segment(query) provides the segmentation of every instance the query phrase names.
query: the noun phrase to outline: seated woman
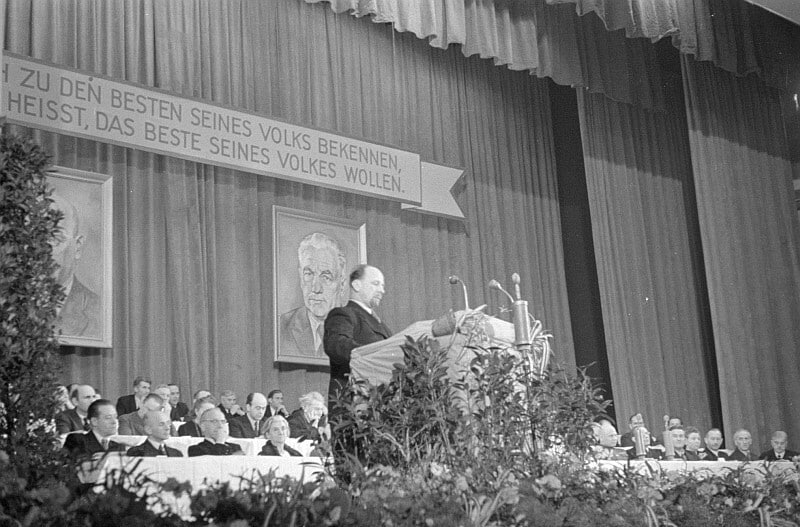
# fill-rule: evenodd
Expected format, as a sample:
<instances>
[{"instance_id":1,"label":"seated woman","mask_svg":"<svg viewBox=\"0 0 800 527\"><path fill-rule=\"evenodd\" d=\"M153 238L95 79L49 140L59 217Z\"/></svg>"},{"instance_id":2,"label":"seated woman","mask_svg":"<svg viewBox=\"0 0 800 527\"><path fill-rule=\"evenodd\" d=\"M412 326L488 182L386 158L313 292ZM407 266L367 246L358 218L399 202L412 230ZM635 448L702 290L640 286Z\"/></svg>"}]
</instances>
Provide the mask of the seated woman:
<instances>
[{"instance_id":1,"label":"seated woman","mask_svg":"<svg viewBox=\"0 0 800 527\"><path fill-rule=\"evenodd\" d=\"M266 420L265 427L265 437L268 439L259 454L263 456L282 456L286 457L293 456L303 456L300 452L289 447L285 444L286 440L289 436L289 426L285 418L278 414Z\"/></svg>"},{"instance_id":2,"label":"seated woman","mask_svg":"<svg viewBox=\"0 0 800 527\"><path fill-rule=\"evenodd\" d=\"M302 407L296 410L289 416L288 421L290 428L290 437L310 440L315 441L325 440L330 438L330 430L327 424L327 409L325 405L323 396L318 392L311 392L298 398Z\"/></svg>"}]
</instances>

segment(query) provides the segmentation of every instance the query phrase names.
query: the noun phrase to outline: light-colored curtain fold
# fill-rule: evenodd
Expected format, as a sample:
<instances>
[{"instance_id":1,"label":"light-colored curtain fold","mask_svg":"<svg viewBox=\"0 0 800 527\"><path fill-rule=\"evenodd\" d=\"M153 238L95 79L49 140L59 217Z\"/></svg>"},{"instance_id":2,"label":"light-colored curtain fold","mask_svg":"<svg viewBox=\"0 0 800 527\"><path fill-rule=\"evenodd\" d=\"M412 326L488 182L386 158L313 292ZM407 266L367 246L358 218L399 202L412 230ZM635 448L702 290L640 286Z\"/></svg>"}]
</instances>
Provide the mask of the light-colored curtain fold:
<instances>
[{"instance_id":1,"label":"light-colored curtain fold","mask_svg":"<svg viewBox=\"0 0 800 527\"><path fill-rule=\"evenodd\" d=\"M235 388L240 394L281 387L290 402L308 390L326 391L327 368L280 364L273 362L273 204L366 223L368 260L385 271L388 289L380 313L394 330L461 305L460 292L446 281L451 273L467 280L474 304L488 303L490 312L497 313L503 301L485 286L491 277L507 283L512 272L520 272L531 309L555 335L556 356L567 364L575 364L564 277L547 84L524 73L498 69L490 62L435 48L411 35L349 16L336 16L328 7L290 0L171 1L149 0L10 0L5 49L69 67L75 67L278 118L419 152L424 160L465 168L466 174L457 198L467 217L465 222L402 211L398 203L173 159L129 149L42 132L32 132L53 155L54 163L114 175L114 348L110 350L65 349L68 380L93 383L110 398L130 391L129 382L137 374L150 374L155 382L174 380L186 390ZM295 274L280 280L299 280Z\"/></svg>"},{"instance_id":2,"label":"light-colored curtain fold","mask_svg":"<svg viewBox=\"0 0 800 527\"><path fill-rule=\"evenodd\" d=\"M693 190L691 164L682 108L673 102L665 112L653 112L579 90L578 95L582 141L609 366L617 416L620 422L641 411L652 430L660 430L662 415L676 415L704 430L719 425L716 404L718 396L713 368L713 344L709 330Z\"/></svg>"},{"instance_id":3,"label":"light-colored curtain fold","mask_svg":"<svg viewBox=\"0 0 800 527\"><path fill-rule=\"evenodd\" d=\"M791 167L778 93L755 76L736 77L711 65L683 57L682 63L690 145L718 368L723 416L728 438L737 427L750 428L757 447L768 444L771 431L786 430L791 438L800 436L797 397L800 387L800 231L792 198Z\"/></svg>"},{"instance_id":4,"label":"light-colored curtain fold","mask_svg":"<svg viewBox=\"0 0 800 527\"><path fill-rule=\"evenodd\" d=\"M477 55L513 69L525 69L538 76L551 78L559 84L588 88L592 93L602 93L615 100L649 107L651 98L661 84L650 67L640 67L649 64L647 41L670 37L679 51L738 74L758 72L770 86L794 89L800 81L800 28L742 0L529 0L525 1L491 0L468 2L449 0L419 0L400 2L364 0L301 0L328 4L335 12L370 17L377 23L391 23L397 31L412 33L436 47L444 48L457 43L466 56ZM604 72L612 74L614 68L623 70L624 75L597 75Z\"/></svg>"},{"instance_id":5,"label":"light-colored curtain fold","mask_svg":"<svg viewBox=\"0 0 800 527\"><path fill-rule=\"evenodd\" d=\"M647 40L627 39L622 31L608 32L597 16L578 17L571 5L559 6L547 5L543 2L513 2L497 0L470 2L447 0L422 0L410 2L378 2L359 0L301 0L327 6L337 13L349 13L358 17L369 16L375 23L391 23L397 32L409 32L430 42L431 47L445 48L455 43L464 55L490 58L497 64L516 70L525 70L536 76L552 78L558 84L584 87L595 93L603 93L615 100L639 104L646 107L659 107L662 102L662 85L652 48Z\"/></svg>"},{"instance_id":6,"label":"light-colored curtain fold","mask_svg":"<svg viewBox=\"0 0 800 527\"><path fill-rule=\"evenodd\" d=\"M550 4L575 4L576 12L581 15L593 13L600 17L609 31L624 30L627 36L633 38L643 37L655 40L670 36L674 45L681 53L694 56L697 60L710 61L727 71L741 75L756 71L768 85L782 89L794 89L800 80L800 27L744 0L545 0Z\"/></svg>"}]
</instances>

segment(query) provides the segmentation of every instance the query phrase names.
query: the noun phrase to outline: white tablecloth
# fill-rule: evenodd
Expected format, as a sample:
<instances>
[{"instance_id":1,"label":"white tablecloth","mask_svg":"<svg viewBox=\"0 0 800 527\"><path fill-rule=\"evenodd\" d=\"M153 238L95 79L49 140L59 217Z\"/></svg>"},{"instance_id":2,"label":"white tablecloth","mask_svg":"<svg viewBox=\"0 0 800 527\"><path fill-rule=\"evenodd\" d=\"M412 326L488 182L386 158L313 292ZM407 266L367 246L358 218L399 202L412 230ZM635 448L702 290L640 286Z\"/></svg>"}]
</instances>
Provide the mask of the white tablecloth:
<instances>
[{"instance_id":1,"label":"white tablecloth","mask_svg":"<svg viewBox=\"0 0 800 527\"><path fill-rule=\"evenodd\" d=\"M650 475L658 476L673 472L692 473L701 477L708 475L718 475L742 469L746 473L757 479L768 473L775 475L781 475L792 478L797 478L798 474L794 463L790 461L779 461L775 462L755 461L746 463L734 461L662 461L651 459L646 460L620 461L605 460L599 461L600 469L621 469L628 466L640 473Z\"/></svg>"},{"instance_id":2,"label":"white tablecloth","mask_svg":"<svg viewBox=\"0 0 800 527\"><path fill-rule=\"evenodd\" d=\"M226 441L240 445L246 456L257 456L266 442L265 438L244 439L242 438L230 438ZM166 445L179 450L184 456L188 456L188 450L189 446L202 442L203 438L184 436L170 437L165 443ZM309 456L315 445L310 441L303 441L301 442L294 438L290 438L285 442L288 446L297 450L305 456ZM112 440L130 447L141 444L145 441L146 436L130 435L116 435L111 437Z\"/></svg>"}]
</instances>

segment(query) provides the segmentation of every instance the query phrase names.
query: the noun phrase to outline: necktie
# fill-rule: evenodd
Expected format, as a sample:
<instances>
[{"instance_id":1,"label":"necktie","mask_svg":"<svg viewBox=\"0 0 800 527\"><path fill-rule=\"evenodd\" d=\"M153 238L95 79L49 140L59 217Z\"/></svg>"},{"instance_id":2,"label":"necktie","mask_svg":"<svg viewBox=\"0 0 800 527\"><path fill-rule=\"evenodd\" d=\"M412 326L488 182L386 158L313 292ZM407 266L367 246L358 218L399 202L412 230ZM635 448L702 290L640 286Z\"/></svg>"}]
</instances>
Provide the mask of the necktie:
<instances>
[{"instance_id":1,"label":"necktie","mask_svg":"<svg viewBox=\"0 0 800 527\"><path fill-rule=\"evenodd\" d=\"M109 441L107 438L103 438L102 440L101 438L101 446L104 451L108 451Z\"/></svg>"},{"instance_id":2,"label":"necktie","mask_svg":"<svg viewBox=\"0 0 800 527\"><path fill-rule=\"evenodd\" d=\"M91 428L90 419L87 417L83 419L83 428L85 431L89 431Z\"/></svg>"},{"instance_id":3,"label":"necktie","mask_svg":"<svg viewBox=\"0 0 800 527\"><path fill-rule=\"evenodd\" d=\"M253 429L256 435L257 437L259 433L259 422L257 421L255 422L253 422Z\"/></svg>"},{"instance_id":4,"label":"necktie","mask_svg":"<svg viewBox=\"0 0 800 527\"><path fill-rule=\"evenodd\" d=\"M783 454L782 453L780 454L776 454L776 458L779 460L781 460L783 458Z\"/></svg>"},{"instance_id":5,"label":"necktie","mask_svg":"<svg viewBox=\"0 0 800 527\"><path fill-rule=\"evenodd\" d=\"M164 447L163 445L159 447L158 451L158 455L161 456L166 456L166 452Z\"/></svg>"}]
</instances>

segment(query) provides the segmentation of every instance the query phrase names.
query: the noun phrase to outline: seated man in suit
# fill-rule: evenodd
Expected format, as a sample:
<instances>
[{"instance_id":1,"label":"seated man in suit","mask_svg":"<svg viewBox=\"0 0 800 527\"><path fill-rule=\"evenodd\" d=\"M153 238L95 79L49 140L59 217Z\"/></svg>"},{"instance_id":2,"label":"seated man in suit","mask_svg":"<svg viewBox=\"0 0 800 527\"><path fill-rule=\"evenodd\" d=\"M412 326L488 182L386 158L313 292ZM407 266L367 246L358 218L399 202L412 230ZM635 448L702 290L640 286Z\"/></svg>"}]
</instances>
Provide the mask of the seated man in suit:
<instances>
[{"instance_id":1,"label":"seated man in suit","mask_svg":"<svg viewBox=\"0 0 800 527\"><path fill-rule=\"evenodd\" d=\"M736 447L728 458L728 460L745 462L750 461L754 461L758 459L758 454L751 450L752 442L752 437L749 431L743 428L737 430L734 434L734 442Z\"/></svg>"},{"instance_id":2,"label":"seated man in suit","mask_svg":"<svg viewBox=\"0 0 800 527\"><path fill-rule=\"evenodd\" d=\"M692 461L699 461L700 459L696 452L686 450L686 446L687 440L684 427L681 425L674 425L669 429L670 435L670 439L674 450L673 459L675 460Z\"/></svg>"},{"instance_id":3,"label":"seated man in suit","mask_svg":"<svg viewBox=\"0 0 800 527\"><path fill-rule=\"evenodd\" d=\"M227 420L229 420L235 416L244 414L244 412L237 403L237 396L235 392L231 390L225 390L220 393L220 403L218 407L222 410Z\"/></svg>"},{"instance_id":4,"label":"seated man in suit","mask_svg":"<svg viewBox=\"0 0 800 527\"><path fill-rule=\"evenodd\" d=\"M708 430L704 438L705 448L701 454L701 459L707 461L722 461L727 460L729 455L726 451L721 449L723 442L723 436L721 430L717 428L713 428Z\"/></svg>"},{"instance_id":5,"label":"seated man in suit","mask_svg":"<svg viewBox=\"0 0 800 527\"><path fill-rule=\"evenodd\" d=\"M200 416L200 423L203 433L204 441L198 444L190 446L188 450L189 457L193 457L207 455L244 455L244 453L238 444L225 442L228 438L228 422L223 413L219 408L215 407L207 410Z\"/></svg>"},{"instance_id":6,"label":"seated man in suit","mask_svg":"<svg viewBox=\"0 0 800 527\"><path fill-rule=\"evenodd\" d=\"M133 382L133 394L125 395L118 398L116 406L118 415L120 416L134 412L142 407L145 397L150 393L151 381L145 377L137 376Z\"/></svg>"},{"instance_id":7,"label":"seated man in suit","mask_svg":"<svg viewBox=\"0 0 800 527\"><path fill-rule=\"evenodd\" d=\"M155 393L151 393L146 396L140 409L131 413L120 416L119 421L119 435L147 435L144 424L144 415L149 411L162 411L163 407L163 401L161 397Z\"/></svg>"},{"instance_id":8,"label":"seated man in suit","mask_svg":"<svg viewBox=\"0 0 800 527\"><path fill-rule=\"evenodd\" d=\"M759 459L767 461L780 461L782 460L793 461L795 457L800 456L800 453L787 449L788 443L788 434L783 431L777 431L772 434L771 441L772 448L761 455Z\"/></svg>"},{"instance_id":9,"label":"seated man in suit","mask_svg":"<svg viewBox=\"0 0 800 527\"><path fill-rule=\"evenodd\" d=\"M72 391L70 395L70 400L75 408L64 410L55 416L56 429L59 434L64 434L77 431L88 431L90 428L90 419L88 415L88 409L92 403L98 399L98 397L93 387L89 385L77 385Z\"/></svg>"},{"instance_id":10,"label":"seated man in suit","mask_svg":"<svg viewBox=\"0 0 800 527\"><path fill-rule=\"evenodd\" d=\"M88 409L88 414L91 430L87 432L76 432L67 434L63 448L76 458L90 456L96 453L115 451L124 452L125 446L108 439L117 433L117 427L118 423L116 410L112 402L104 399L99 399L92 402Z\"/></svg>"},{"instance_id":11,"label":"seated man in suit","mask_svg":"<svg viewBox=\"0 0 800 527\"><path fill-rule=\"evenodd\" d=\"M289 414L284 405L283 400L284 397L282 391L277 389L269 392L267 397L268 407L265 413L265 419L277 415L281 415L285 418L288 418Z\"/></svg>"},{"instance_id":12,"label":"seated man in suit","mask_svg":"<svg viewBox=\"0 0 800 527\"><path fill-rule=\"evenodd\" d=\"M627 452L618 446L619 434L611 421L606 418L601 418L592 423L593 432L598 444L592 447L593 452L597 459L622 460L627 460L628 456Z\"/></svg>"},{"instance_id":13,"label":"seated man in suit","mask_svg":"<svg viewBox=\"0 0 800 527\"><path fill-rule=\"evenodd\" d=\"M164 384L159 384L154 389L150 390L161 397L163 402L162 411L168 414L166 415L171 415L173 408L169 401L171 393L168 385Z\"/></svg>"},{"instance_id":14,"label":"seated man in suit","mask_svg":"<svg viewBox=\"0 0 800 527\"><path fill-rule=\"evenodd\" d=\"M172 409L171 412L170 417L172 421L183 421L189 412L189 409L185 402L180 401L180 389L178 385L171 382L168 386L170 392L169 399L169 403Z\"/></svg>"},{"instance_id":15,"label":"seated man in suit","mask_svg":"<svg viewBox=\"0 0 800 527\"><path fill-rule=\"evenodd\" d=\"M164 443L170 436L171 421L169 415L165 412L157 410L153 410L145 412L144 419L144 426L148 437L144 442L128 449L127 455L134 457L154 457L159 456L178 457L182 457L182 453L176 449L166 446Z\"/></svg>"},{"instance_id":16,"label":"seated man in suit","mask_svg":"<svg viewBox=\"0 0 800 527\"><path fill-rule=\"evenodd\" d=\"M239 438L252 438L261 437L262 433L263 418L267 407L267 398L261 393L255 392L248 395L246 400L245 411L245 415L241 416L235 416L229 419L229 429L230 437Z\"/></svg>"},{"instance_id":17,"label":"seated man in suit","mask_svg":"<svg viewBox=\"0 0 800 527\"><path fill-rule=\"evenodd\" d=\"M641 413L636 413L629 417L629 431L622 435L619 443L620 447L627 449L629 458L634 459L637 457L636 452L636 446L634 440L635 430L641 427L644 428L644 420ZM662 457L663 447L659 442L657 438L648 432L646 435L649 439L648 444L644 447L646 452L645 457L659 459Z\"/></svg>"},{"instance_id":18,"label":"seated man in suit","mask_svg":"<svg viewBox=\"0 0 800 527\"><path fill-rule=\"evenodd\" d=\"M195 402L192 413L196 417L192 420L186 422L179 427L178 432L178 436L203 437L202 430L200 426L200 416L207 410L216 406L215 400L210 396L198 399Z\"/></svg>"}]
</instances>

